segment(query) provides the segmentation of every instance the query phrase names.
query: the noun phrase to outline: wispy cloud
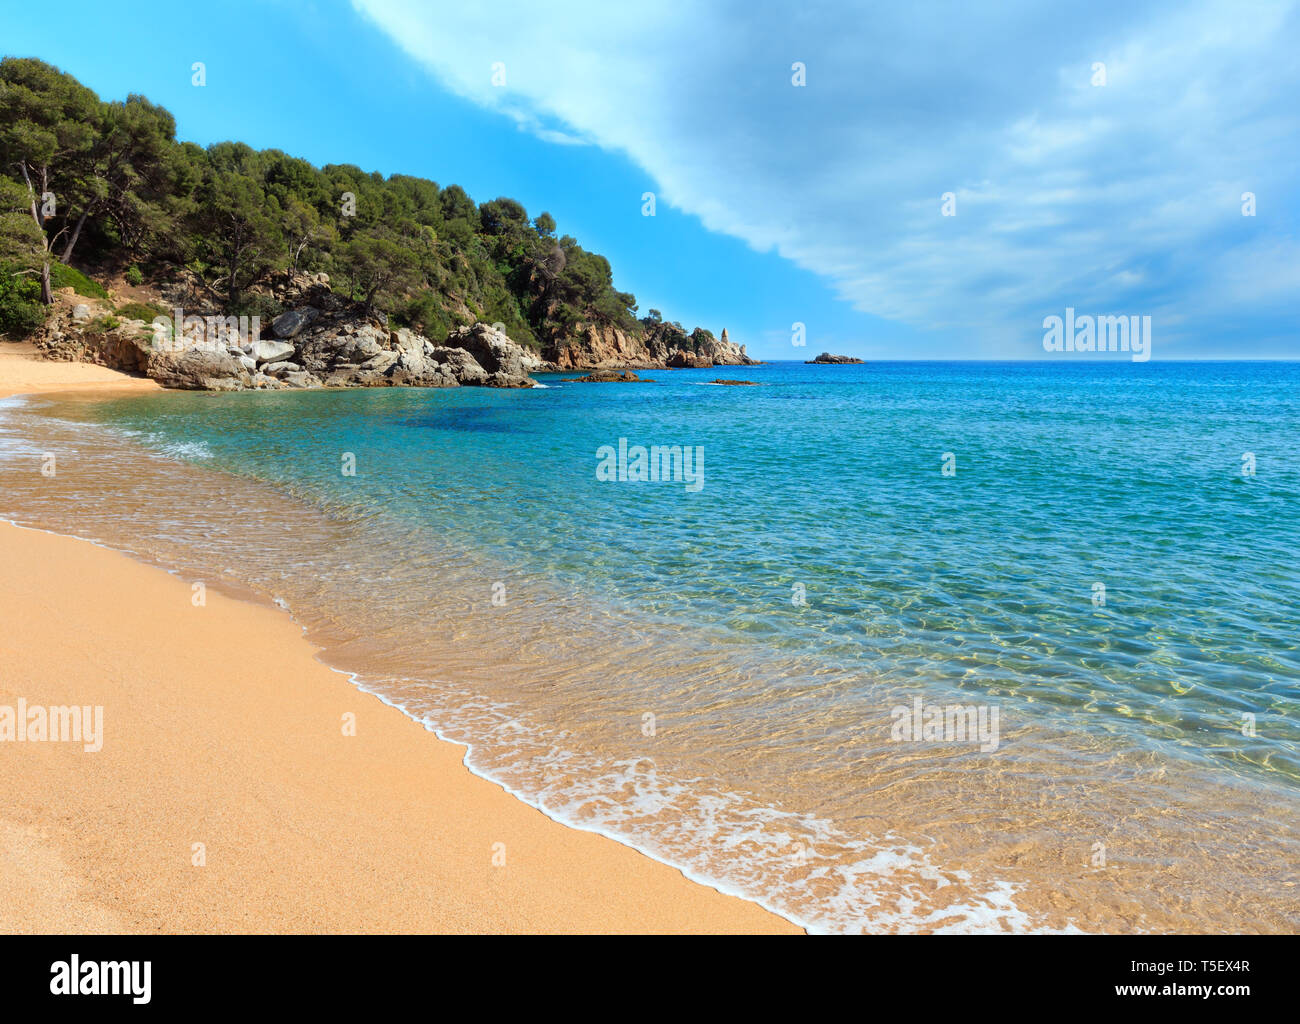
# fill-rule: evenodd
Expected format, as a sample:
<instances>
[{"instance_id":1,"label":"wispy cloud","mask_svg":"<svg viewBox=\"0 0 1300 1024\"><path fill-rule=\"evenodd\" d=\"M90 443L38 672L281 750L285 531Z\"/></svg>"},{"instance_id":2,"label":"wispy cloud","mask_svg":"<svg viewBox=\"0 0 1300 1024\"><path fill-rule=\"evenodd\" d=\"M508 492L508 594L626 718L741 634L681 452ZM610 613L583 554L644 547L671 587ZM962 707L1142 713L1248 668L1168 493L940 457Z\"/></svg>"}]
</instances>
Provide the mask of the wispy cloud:
<instances>
[{"instance_id":1,"label":"wispy cloud","mask_svg":"<svg viewBox=\"0 0 1300 1024\"><path fill-rule=\"evenodd\" d=\"M922 326L968 329L988 351L1067 304L1107 311L1167 314L1170 323L1206 316L1250 316L1293 307L1298 296L1295 266L1300 26L1293 3L1039 3L879 5L674 2L616 5L573 2L430 5L419 0L353 0L355 4L447 88L554 142L595 144L624 154L643 169L659 198L762 251L772 250L827 279L856 309ZM1258 195L1258 217L1241 217L1241 194ZM791 85L795 61L806 65L806 87ZM956 216L941 216L942 194L954 193ZM1095 85L1094 64L1105 64L1105 85Z\"/></svg>"}]
</instances>

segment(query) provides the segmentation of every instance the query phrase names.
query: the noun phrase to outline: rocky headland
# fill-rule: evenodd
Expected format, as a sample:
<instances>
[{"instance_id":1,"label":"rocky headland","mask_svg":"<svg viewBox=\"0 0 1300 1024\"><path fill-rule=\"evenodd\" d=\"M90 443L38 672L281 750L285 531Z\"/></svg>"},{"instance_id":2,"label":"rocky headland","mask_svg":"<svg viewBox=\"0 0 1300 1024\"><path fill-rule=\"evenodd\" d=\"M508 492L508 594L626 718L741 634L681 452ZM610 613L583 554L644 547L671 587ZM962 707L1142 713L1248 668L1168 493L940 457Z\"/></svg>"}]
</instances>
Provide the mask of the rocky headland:
<instances>
[{"instance_id":1,"label":"rocky headland","mask_svg":"<svg viewBox=\"0 0 1300 1024\"><path fill-rule=\"evenodd\" d=\"M327 275L283 274L267 290L283 310L266 325L184 308L180 324L174 314L149 321L114 314L112 304L74 295L70 288L59 294L47 322L33 339L45 358L89 362L151 378L166 388L219 391L392 386L526 388L536 386L531 374L567 370L593 370L582 382L640 381L629 369L753 365L743 347L699 327L689 335L675 324L651 323L641 335L614 327L584 326L538 350L517 344L498 327L480 321L455 328L438 340L390 323L387 315L371 305L348 301L331 290ZM173 297L165 287L154 306L161 309Z\"/></svg>"},{"instance_id":2,"label":"rocky headland","mask_svg":"<svg viewBox=\"0 0 1300 1024\"><path fill-rule=\"evenodd\" d=\"M615 326L586 326L575 332L553 340L545 346L543 356L560 370L579 369L632 369L709 368L715 366L756 365L760 362L749 357L744 346L731 341L725 328L719 338L704 328L697 328L689 334L677 324L660 321L645 324L642 333L630 332Z\"/></svg>"}]
</instances>

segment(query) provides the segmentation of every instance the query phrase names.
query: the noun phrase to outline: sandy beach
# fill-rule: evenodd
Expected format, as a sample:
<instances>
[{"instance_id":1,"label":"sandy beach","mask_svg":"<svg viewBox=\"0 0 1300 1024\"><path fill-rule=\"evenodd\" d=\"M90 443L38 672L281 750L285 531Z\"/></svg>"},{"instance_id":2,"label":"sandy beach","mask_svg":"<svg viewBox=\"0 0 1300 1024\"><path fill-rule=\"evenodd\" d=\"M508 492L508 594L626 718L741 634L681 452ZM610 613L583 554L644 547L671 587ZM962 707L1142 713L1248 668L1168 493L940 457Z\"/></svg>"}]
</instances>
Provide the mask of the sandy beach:
<instances>
[{"instance_id":1,"label":"sandy beach","mask_svg":"<svg viewBox=\"0 0 1300 1024\"><path fill-rule=\"evenodd\" d=\"M462 748L439 739L320 663L296 624L281 611L225 597L209 586L202 607L192 603L191 582L80 540L0 524L0 611L6 626L1 642L0 705L103 707L103 746L95 753L74 742L0 742L5 801L0 810L0 932L798 932L797 928L750 903L718 893L614 841L561 826L465 769ZM94 366L36 361L25 346L0 345L0 395L81 389L153 389L157 385Z\"/></svg>"}]
</instances>

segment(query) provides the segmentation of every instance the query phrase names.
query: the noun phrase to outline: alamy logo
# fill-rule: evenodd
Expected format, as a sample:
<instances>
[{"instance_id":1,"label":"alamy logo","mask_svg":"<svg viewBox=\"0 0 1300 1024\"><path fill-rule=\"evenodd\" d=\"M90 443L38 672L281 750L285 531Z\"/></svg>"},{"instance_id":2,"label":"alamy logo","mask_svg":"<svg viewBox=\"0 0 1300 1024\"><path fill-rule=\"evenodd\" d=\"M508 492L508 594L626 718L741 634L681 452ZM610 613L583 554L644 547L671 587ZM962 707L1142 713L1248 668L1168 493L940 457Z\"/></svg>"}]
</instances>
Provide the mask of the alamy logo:
<instances>
[{"instance_id":1,"label":"alamy logo","mask_svg":"<svg viewBox=\"0 0 1300 1024\"><path fill-rule=\"evenodd\" d=\"M629 446L627 438L619 438L618 447L603 445L597 449L596 480L604 482L684 482L686 492L700 492L704 484L704 454L702 446Z\"/></svg>"},{"instance_id":2,"label":"alamy logo","mask_svg":"<svg viewBox=\"0 0 1300 1024\"><path fill-rule=\"evenodd\" d=\"M241 348L260 341L260 316L186 315L182 307L174 307L172 317L159 315L152 322L154 350L178 352L193 348L225 352L232 344Z\"/></svg>"},{"instance_id":3,"label":"alamy logo","mask_svg":"<svg viewBox=\"0 0 1300 1024\"><path fill-rule=\"evenodd\" d=\"M954 742L979 743L981 752L995 752L999 747L999 707L995 705L942 705L925 703L922 697L916 696L911 707L899 706L892 710L893 725L891 731L891 740L895 742Z\"/></svg>"},{"instance_id":4,"label":"alamy logo","mask_svg":"<svg viewBox=\"0 0 1300 1024\"><path fill-rule=\"evenodd\" d=\"M85 752L100 752L104 738L103 727L104 710L102 706L56 706L28 705L24 698L19 698L16 706L0 705L0 742L81 742Z\"/></svg>"},{"instance_id":5,"label":"alamy logo","mask_svg":"<svg viewBox=\"0 0 1300 1024\"><path fill-rule=\"evenodd\" d=\"M151 998L151 961L87 961L83 963L75 953L66 961L55 961L51 966L50 992L55 995L130 995L134 1004L143 1005L149 1003Z\"/></svg>"},{"instance_id":6,"label":"alamy logo","mask_svg":"<svg viewBox=\"0 0 1300 1024\"><path fill-rule=\"evenodd\" d=\"M1110 316L1076 315L1073 307L1066 307L1064 318L1053 315L1046 317L1042 323L1044 329L1043 346L1046 352L1130 352L1133 362L1146 362L1150 359L1152 338L1152 319L1150 315L1138 316Z\"/></svg>"}]
</instances>

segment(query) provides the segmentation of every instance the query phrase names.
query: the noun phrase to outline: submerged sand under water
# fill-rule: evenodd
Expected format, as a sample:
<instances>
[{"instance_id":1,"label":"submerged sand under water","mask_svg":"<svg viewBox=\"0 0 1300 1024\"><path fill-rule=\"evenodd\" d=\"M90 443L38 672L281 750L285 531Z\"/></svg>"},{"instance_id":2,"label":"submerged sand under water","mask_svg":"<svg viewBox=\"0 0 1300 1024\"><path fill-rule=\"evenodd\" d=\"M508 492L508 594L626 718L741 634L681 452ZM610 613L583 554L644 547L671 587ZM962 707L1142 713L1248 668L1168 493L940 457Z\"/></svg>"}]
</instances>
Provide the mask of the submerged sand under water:
<instances>
[{"instance_id":1,"label":"submerged sand under water","mask_svg":"<svg viewBox=\"0 0 1300 1024\"><path fill-rule=\"evenodd\" d=\"M151 449L85 419L71 398L42 407L9 403L0 413L0 517L88 538L236 594L286 604L331 665L448 738L471 745L470 765L560 821L608 834L817 931L1029 931L1295 932L1300 926L1300 805L1294 785L1263 773L1229 771L1211 757L1174 757L1158 746L1143 748L1097 719L1018 714L1016 700L1001 700L996 751L968 742L897 742L895 708L959 700L951 687L877 680L786 649L775 652L712 631L684 632L672 622L545 576L517 570L380 510L308 503L277 487L186 462L203 452ZM57 454L57 474L42 476L41 459ZM635 537L628 537L627 571L635 572ZM505 581L505 602L493 604L493 584ZM949 658L959 668L967 654L955 647Z\"/></svg>"}]
</instances>

